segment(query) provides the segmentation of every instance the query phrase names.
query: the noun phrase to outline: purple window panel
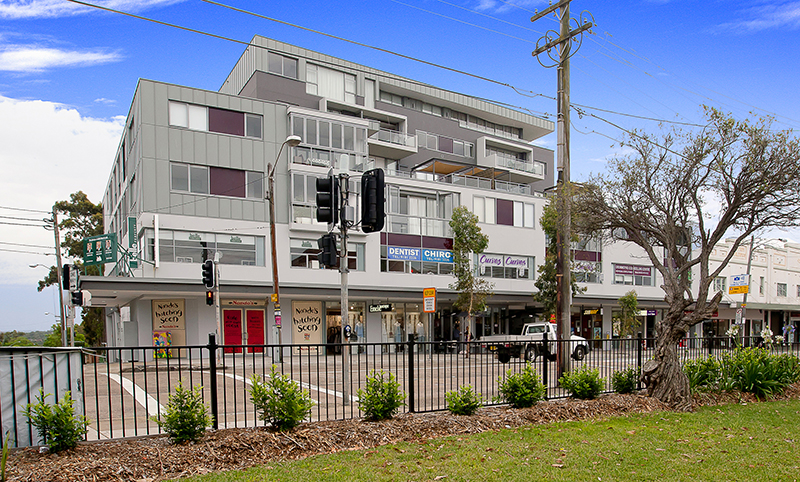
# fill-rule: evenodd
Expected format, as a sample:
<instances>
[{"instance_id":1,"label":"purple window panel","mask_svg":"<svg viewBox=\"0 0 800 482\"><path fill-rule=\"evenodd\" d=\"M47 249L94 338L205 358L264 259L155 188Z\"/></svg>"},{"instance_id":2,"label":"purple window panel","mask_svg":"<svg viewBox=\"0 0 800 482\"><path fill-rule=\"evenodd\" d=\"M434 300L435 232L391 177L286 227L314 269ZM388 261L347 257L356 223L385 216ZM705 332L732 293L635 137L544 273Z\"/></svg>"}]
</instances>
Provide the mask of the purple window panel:
<instances>
[{"instance_id":1,"label":"purple window panel","mask_svg":"<svg viewBox=\"0 0 800 482\"><path fill-rule=\"evenodd\" d=\"M245 119L243 113L209 107L208 109L209 121L208 127L210 132L215 132L240 136L244 136L245 132Z\"/></svg>"},{"instance_id":2,"label":"purple window panel","mask_svg":"<svg viewBox=\"0 0 800 482\"><path fill-rule=\"evenodd\" d=\"M209 167L210 181L210 194L215 195L230 196L243 198L246 197L246 171L214 167Z\"/></svg>"}]
</instances>

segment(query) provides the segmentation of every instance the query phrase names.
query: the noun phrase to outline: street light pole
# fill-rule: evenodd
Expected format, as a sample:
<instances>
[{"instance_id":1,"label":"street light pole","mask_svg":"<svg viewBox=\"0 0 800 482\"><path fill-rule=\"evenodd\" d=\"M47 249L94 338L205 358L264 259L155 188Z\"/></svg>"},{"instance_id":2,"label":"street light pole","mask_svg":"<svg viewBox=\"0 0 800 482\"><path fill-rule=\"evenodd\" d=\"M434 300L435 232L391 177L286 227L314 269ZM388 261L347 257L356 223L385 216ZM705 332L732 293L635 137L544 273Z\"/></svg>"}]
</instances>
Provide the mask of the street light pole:
<instances>
[{"instance_id":1,"label":"street light pole","mask_svg":"<svg viewBox=\"0 0 800 482\"><path fill-rule=\"evenodd\" d=\"M280 311L279 276L278 272L276 242L275 207L274 182L274 173L280 158L284 146L296 147L302 142L301 137L294 135L289 135L281 145L274 164L267 164L268 178L268 187L267 194L269 205L269 215L271 250L271 257L273 277L273 284L274 292L273 301L274 325L278 327L278 342L280 353L280 360L282 360L283 351L282 346L282 333Z\"/></svg>"}]
</instances>

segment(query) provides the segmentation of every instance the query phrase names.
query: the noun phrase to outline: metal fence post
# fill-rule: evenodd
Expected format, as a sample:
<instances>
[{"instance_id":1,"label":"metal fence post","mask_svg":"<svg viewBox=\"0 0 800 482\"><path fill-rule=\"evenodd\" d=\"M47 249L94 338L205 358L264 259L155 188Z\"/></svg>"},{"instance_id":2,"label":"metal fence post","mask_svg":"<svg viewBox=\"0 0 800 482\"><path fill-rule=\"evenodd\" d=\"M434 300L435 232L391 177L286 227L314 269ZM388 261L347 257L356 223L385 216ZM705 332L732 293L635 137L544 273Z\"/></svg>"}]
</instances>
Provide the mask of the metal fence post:
<instances>
[{"instance_id":1,"label":"metal fence post","mask_svg":"<svg viewBox=\"0 0 800 482\"><path fill-rule=\"evenodd\" d=\"M540 351L542 358L542 364L543 370L542 377L542 381L546 389L544 398L548 400L549 386L549 373L548 362L550 352L549 349L548 338L548 334L546 330L543 334L543 347Z\"/></svg>"},{"instance_id":2,"label":"metal fence post","mask_svg":"<svg viewBox=\"0 0 800 482\"><path fill-rule=\"evenodd\" d=\"M638 332L637 337L637 367L639 375L637 378L637 391L642 389L641 383L642 365L642 353L643 337L641 332Z\"/></svg>"},{"instance_id":3,"label":"metal fence post","mask_svg":"<svg viewBox=\"0 0 800 482\"><path fill-rule=\"evenodd\" d=\"M408 345L407 349L408 353L408 380L409 410L410 413L415 412L415 388L414 383L415 379L414 374L414 355L413 353L415 344L414 340L415 336L414 334L408 334Z\"/></svg>"},{"instance_id":4,"label":"metal fence post","mask_svg":"<svg viewBox=\"0 0 800 482\"><path fill-rule=\"evenodd\" d=\"M218 430L219 411L218 406L218 397L216 353L218 348L216 341L216 337L215 333L209 333L209 341L207 347L209 354L210 378L210 399L211 411L213 419L213 429Z\"/></svg>"}]
</instances>

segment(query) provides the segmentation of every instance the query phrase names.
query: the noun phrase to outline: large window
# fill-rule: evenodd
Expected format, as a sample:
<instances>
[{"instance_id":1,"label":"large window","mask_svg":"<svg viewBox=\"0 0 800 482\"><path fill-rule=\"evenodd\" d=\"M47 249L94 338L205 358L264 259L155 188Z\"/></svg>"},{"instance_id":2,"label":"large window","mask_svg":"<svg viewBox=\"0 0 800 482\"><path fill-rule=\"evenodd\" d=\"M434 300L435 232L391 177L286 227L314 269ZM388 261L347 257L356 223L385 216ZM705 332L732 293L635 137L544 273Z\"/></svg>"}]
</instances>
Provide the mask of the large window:
<instances>
[{"instance_id":1,"label":"large window","mask_svg":"<svg viewBox=\"0 0 800 482\"><path fill-rule=\"evenodd\" d=\"M366 139L366 128L332 120L293 115L291 119L292 129L292 134L300 136L303 141L302 146L294 147L292 161L295 163L361 171L365 162L367 150Z\"/></svg>"},{"instance_id":2,"label":"large window","mask_svg":"<svg viewBox=\"0 0 800 482\"><path fill-rule=\"evenodd\" d=\"M534 257L518 256L502 254L483 253L474 257L478 267L478 274L483 277L509 279L533 279Z\"/></svg>"},{"instance_id":3,"label":"large window","mask_svg":"<svg viewBox=\"0 0 800 482\"><path fill-rule=\"evenodd\" d=\"M473 196L473 212L478 218L479 222L490 224L496 224L529 228L535 228L535 206L534 204L480 196Z\"/></svg>"},{"instance_id":4,"label":"large window","mask_svg":"<svg viewBox=\"0 0 800 482\"><path fill-rule=\"evenodd\" d=\"M294 238L290 240L290 246L291 266L294 268L301 268L316 269L325 268L319 262L318 256L322 251L318 248L318 239L306 239ZM354 243L350 242L348 245L348 268L352 271L365 271L365 244L361 243Z\"/></svg>"},{"instance_id":5,"label":"large window","mask_svg":"<svg viewBox=\"0 0 800 482\"><path fill-rule=\"evenodd\" d=\"M173 101L169 101L169 122L170 126L187 128L193 130L225 134L262 139L262 116L255 114L246 113Z\"/></svg>"},{"instance_id":6,"label":"large window","mask_svg":"<svg viewBox=\"0 0 800 482\"><path fill-rule=\"evenodd\" d=\"M387 218L386 223L388 232L403 234L416 234L441 237L450 237L449 223L454 207L458 206L459 200L459 194L449 192L411 191L391 184L387 189Z\"/></svg>"},{"instance_id":7,"label":"large window","mask_svg":"<svg viewBox=\"0 0 800 482\"><path fill-rule=\"evenodd\" d=\"M251 236L238 234L224 234L170 230L162 229L159 233L159 258L161 262L200 263L214 258L214 253L218 251L222 254L220 264L251 266L264 266L264 237ZM153 229L147 229L145 233L147 250L146 254L148 261L155 261L155 242Z\"/></svg>"},{"instance_id":8,"label":"large window","mask_svg":"<svg viewBox=\"0 0 800 482\"><path fill-rule=\"evenodd\" d=\"M350 104L356 104L356 79L355 75L308 63L307 68L306 89L308 94L316 95L327 98Z\"/></svg>"},{"instance_id":9,"label":"large window","mask_svg":"<svg viewBox=\"0 0 800 482\"><path fill-rule=\"evenodd\" d=\"M642 286L654 286L653 268L649 266L642 266L622 264L614 264L614 284Z\"/></svg>"},{"instance_id":10,"label":"large window","mask_svg":"<svg viewBox=\"0 0 800 482\"><path fill-rule=\"evenodd\" d=\"M298 63L296 59L284 56L273 52L268 52L268 71L271 73L276 74L295 79L297 79L297 74L298 70L297 67Z\"/></svg>"},{"instance_id":11,"label":"large window","mask_svg":"<svg viewBox=\"0 0 800 482\"><path fill-rule=\"evenodd\" d=\"M179 163L170 163L171 179L171 190L199 194L206 194L256 199L264 199L263 173L259 172L216 167L201 166Z\"/></svg>"},{"instance_id":12,"label":"large window","mask_svg":"<svg viewBox=\"0 0 800 482\"><path fill-rule=\"evenodd\" d=\"M474 158L475 150L473 143L458 139L417 130L417 137L418 147L441 152L450 153L469 158Z\"/></svg>"}]
</instances>

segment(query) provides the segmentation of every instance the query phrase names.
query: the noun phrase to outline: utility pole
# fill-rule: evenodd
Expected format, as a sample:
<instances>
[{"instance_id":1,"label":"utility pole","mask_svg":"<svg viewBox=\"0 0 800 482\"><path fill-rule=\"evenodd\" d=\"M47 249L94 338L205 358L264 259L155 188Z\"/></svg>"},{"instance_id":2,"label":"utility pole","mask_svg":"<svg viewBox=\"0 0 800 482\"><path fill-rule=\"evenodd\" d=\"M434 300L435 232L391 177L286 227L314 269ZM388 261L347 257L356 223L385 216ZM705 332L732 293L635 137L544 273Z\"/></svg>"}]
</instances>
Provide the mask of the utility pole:
<instances>
[{"instance_id":1,"label":"utility pole","mask_svg":"<svg viewBox=\"0 0 800 482\"><path fill-rule=\"evenodd\" d=\"M59 225L56 206L54 206L52 212L52 218L55 241L55 249L57 264L57 283L59 295L61 322L61 330L62 346L67 346L67 318L65 315L65 306L63 296L63 268L62 264L60 240Z\"/></svg>"},{"instance_id":2,"label":"utility pole","mask_svg":"<svg viewBox=\"0 0 800 482\"><path fill-rule=\"evenodd\" d=\"M339 263L339 269L341 277L341 319L342 363L343 375L342 379L343 383L343 398L345 406L350 403L350 354L349 339L350 331L349 322L348 279L349 269L347 257L348 206L349 194L349 175L345 173L341 173L339 179L342 196L340 215L340 225L341 241Z\"/></svg>"},{"instance_id":3,"label":"utility pole","mask_svg":"<svg viewBox=\"0 0 800 482\"><path fill-rule=\"evenodd\" d=\"M747 271L748 291L745 292L743 296L743 300L741 304L742 318L741 317L742 335L743 340L746 333L745 334L745 329L747 326L746 309L749 290L751 285L751 272L752 262L755 246L754 244L755 238L754 234L751 239L748 258ZM750 336L752 336L752 326L749 331L751 332Z\"/></svg>"},{"instance_id":4,"label":"utility pole","mask_svg":"<svg viewBox=\"0 0 800 482\"><path fill-rule=\"evenodd\" d=\"M557 96L558 111L557 126L557 204L558 216L556 241L557 247L556 269L557 273L557 298L556 317L558 321L558 334L560 340L568 340L571 333L571 235L570 231L571 223L570 156L570 58L578 49L572 50L571 45L574 39L580 37L593 26L593 21L584 20L584 14L591 15L586 12L582 13L577 29L570 31L570 0L562 0L533 16L530 21L534 22L558 10L556 16L560 22L560 32L550 30L537 41L537 49L531 54L546 68L558 67ZM558 353L559 376L569 371L568 345L561 344ZM553 65L545 65L539 55L546 52Z\"/></svg>"}]
</instances>

